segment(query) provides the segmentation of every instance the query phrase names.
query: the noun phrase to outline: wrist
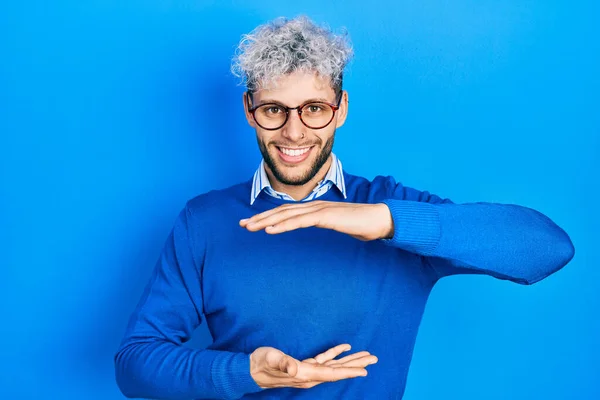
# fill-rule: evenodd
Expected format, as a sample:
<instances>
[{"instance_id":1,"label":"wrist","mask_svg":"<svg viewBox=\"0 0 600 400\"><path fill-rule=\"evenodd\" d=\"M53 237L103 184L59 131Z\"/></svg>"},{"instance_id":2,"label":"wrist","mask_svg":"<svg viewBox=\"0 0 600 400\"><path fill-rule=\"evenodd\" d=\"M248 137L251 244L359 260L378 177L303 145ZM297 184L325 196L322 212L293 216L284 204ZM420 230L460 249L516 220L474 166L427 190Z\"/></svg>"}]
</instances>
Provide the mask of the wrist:
<instances>
[{"instance_id":1,"label":"wrist","mask_svg":"<svg viewBox=\"0 0 600 400\"><path fill-rule=\"evenodd\" d=\"M255 376L256 376L259 371L258 364L255 353L254 352L249 355L250 370L250 374L254 381L256 382Z\"/></svg>"},{"instance_id":2,"label":"wrist","mask_svg":"<svg viewBox=\"0 0 600 400\"><path fill-rule=\"evenodd\" d=\"M381 217L380 219L382 222L381 229L381 233L379 239L392 239L394 236L394 223L392 214L390 209L386 203L380 203L376 205L379 209L381 213Z\"/></svg>"}]
</instances>

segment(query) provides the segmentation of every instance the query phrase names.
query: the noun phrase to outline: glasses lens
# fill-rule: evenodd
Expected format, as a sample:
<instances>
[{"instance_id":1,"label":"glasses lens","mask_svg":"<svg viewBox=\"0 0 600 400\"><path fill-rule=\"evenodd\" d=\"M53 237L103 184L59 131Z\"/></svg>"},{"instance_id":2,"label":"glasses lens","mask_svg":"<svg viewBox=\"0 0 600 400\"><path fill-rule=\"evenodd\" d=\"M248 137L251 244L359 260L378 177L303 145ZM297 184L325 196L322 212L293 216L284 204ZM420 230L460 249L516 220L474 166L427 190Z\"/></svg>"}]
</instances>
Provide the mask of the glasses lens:
<instances>
[{"instance_id":1,"label":"glasses lens","mask_svg":"<svg viewBox=\"0 0 600 400\"><path fill-rule=\"evenodd\" d=\"M334 113L333 109L328 104L316 102L307 104L302 108L301 118L305 125L306 125L310 128L316 129L321 128L325 126L330 123L333 117Z\"/></svg>"},{"instance_id":2,"label":"glasses lens","mask_svg":"<svg viewBox=\"0 0 600 400\"><path fill-rule=\"evenodd\" d=\"M280 127L285 123L286 117L286 111L283 107L276 104L264 104L256 109L254 117L259 125L266 129L276 129Z\"/></svg>"}]
</instances>

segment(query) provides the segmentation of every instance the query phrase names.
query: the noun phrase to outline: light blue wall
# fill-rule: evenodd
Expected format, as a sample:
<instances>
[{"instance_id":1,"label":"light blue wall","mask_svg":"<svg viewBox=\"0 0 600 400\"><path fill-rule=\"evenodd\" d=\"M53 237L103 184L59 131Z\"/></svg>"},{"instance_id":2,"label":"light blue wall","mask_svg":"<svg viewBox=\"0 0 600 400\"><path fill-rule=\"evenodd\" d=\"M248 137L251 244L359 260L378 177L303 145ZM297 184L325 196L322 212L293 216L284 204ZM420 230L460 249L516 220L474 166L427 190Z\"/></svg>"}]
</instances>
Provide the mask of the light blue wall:
<instances>
[{"instance_id":1,"label":"light blue wall","mask_svg":"<svg viewBox=\"0 0 600 400\"><path fill-rule=\"evenodd\" d=\"M228 71L229 59L241 35L274 16L306 14L333 27L347 26L355 45L356 57L345 78L351 101L349 120L338 133L335 150L349 172L372 178L376 174L392 175L404 184L462 202L483 201L517 203L543 211L569 233L576 247L576 258L562 271L529 288L485 277L462 276L445 279L434 290L419 334L405 399L600 399L600 351L598 223L600 124L600 30L596 27L600 9L593 1L386 1L248 2L63 0L52 2L4 2L0 9L0 227L1 258L0 399L121 399L114 380L112 355L178 211L189 197L249 178L259 161L255 139L242 114L241 89ZM210 339L204 327L192 343L202 346Z\"/></svg>"}]
</instances>

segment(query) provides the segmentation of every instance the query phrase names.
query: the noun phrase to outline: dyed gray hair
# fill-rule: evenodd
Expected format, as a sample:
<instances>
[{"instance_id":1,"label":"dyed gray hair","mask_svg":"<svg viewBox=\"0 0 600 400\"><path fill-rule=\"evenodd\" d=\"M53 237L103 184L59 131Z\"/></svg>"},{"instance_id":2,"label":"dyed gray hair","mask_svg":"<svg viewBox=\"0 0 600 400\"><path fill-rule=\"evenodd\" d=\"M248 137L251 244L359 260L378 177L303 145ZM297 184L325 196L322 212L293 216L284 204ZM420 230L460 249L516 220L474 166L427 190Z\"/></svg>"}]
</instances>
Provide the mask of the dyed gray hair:
<instances>
[{"instance_id":1,"label":"dyed gray hair","mask_svg":"<svg viewBox=\"0 0 600 400\"><path fill-rule=\"evenodd\" d=\"M316 73L320 76L329 79L333 89L337 94L341 91L344 69L353 55L353 50L346 31L339 34L335 34L327 28L318 26L304 15L293 19L279 18L258 27L248 34L243 35L235 54L231 69L234 75L241 78L251 93L275 84L277 79L285 75L299 71Z\"/></svg>"}]
</instances>

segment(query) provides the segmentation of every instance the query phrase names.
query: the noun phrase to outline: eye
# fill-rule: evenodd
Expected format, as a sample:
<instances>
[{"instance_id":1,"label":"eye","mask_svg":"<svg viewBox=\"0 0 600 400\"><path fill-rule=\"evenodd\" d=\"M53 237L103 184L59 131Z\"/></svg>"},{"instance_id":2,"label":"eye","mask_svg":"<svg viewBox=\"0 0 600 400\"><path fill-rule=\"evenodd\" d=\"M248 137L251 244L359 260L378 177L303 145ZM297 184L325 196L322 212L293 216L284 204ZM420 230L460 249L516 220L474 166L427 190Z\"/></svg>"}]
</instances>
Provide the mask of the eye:
<instances>
[{"instance_id":1,"label":"eye","mask_svg":"<svg viewBox=\"0 0 600 400\"><path fill-rule=\"evenodd\" d=\"M280 113L284 111L281 109L281 107L274 105L264 108L266 109L264 110L266 114L272 114L272 115Z\"/></svg>"},{"instance_id":2,"label":"eye","mask_svg":"<svg viewBox=\"0 0 600 400\"><path fill-rule=\"evenodd\" d=\"M323 106L318 104L310 104L306 106L305 110L309 112L310 113L318 113L324 110Z\"/></svg>"}]
</instances>

